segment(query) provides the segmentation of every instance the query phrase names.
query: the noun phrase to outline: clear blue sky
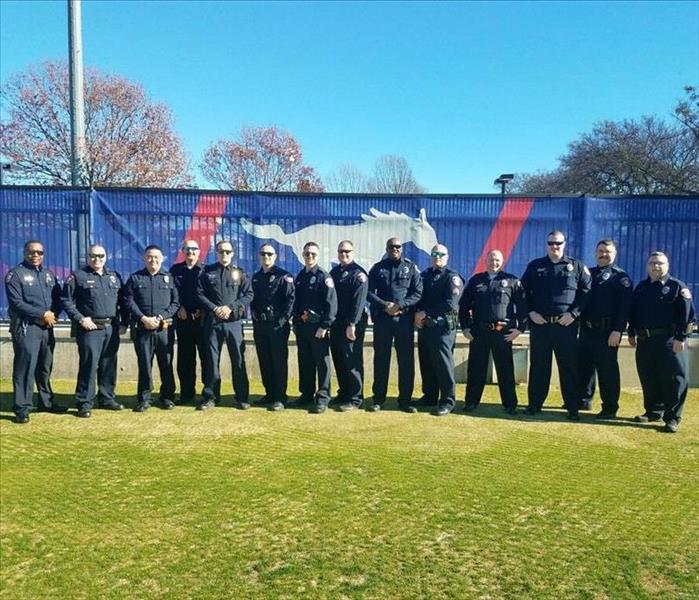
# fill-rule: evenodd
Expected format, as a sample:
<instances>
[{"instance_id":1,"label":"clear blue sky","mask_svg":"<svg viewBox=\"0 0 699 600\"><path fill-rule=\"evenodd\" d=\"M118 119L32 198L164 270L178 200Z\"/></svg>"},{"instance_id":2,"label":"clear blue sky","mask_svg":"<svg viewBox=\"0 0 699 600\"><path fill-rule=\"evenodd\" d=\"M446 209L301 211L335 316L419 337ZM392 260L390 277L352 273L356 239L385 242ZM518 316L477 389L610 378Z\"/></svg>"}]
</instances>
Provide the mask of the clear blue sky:
<instances>
[{"instance_id":1,"label":"clear blue sky","mask_svg":"<svg viewBox=\"0 0 699 600\"><path fill-rule=\"evenodd\" d=\"M343 162L367 171L381 154L396 153L406 156L419 182L432 193L493 192L492 180L502 172L518 172L552 168L571 140L600 120L655 114L668 117L685 84L699 85L699 2L449 2L445 3L397 2L115 2L83 1L84 62L141 82L154 100L165 102L174 110L177 128L195 165L209 142L236 133L242 125L277 125L292 132L301 143L306 161L324 175ZM34 63L67 57L67 10L65 1L0 1L0 81Z\"/></svg>"}]
</instances>

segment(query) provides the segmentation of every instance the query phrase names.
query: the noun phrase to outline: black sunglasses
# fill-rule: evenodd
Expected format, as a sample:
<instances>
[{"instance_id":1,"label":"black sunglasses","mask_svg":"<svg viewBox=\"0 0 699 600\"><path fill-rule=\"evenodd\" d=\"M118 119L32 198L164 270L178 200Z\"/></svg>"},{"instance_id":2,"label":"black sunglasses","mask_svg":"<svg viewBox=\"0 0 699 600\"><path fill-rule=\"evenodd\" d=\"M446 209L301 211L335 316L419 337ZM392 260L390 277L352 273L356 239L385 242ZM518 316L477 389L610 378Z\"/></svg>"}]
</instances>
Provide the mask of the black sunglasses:
<instances>
[{"instance_id":1,"label":"black sunglasses","mask_svg":"<svg viewBox=\"0 0 699 600\"><path fill-rule=\"evenodd\" d=\"M386 247L389 249L400 249L402 246L402 244L391 244Z\"/></svg>"},{"instance_id":2,"label":"black sunglasses","mask_svg":"<svg viewBox=\"0 0 699 600\"><path fill-rule=\"evenodd\" d=\"M547 245L550 246L560 246L564 244L566 242L562 241L547 241Z\"/></svg>"},{"instance_id":3,"label":"black sunglasses","mask_svg":"<svg viewBox=\"0 0 699 600\"><path fill-rule=\"evenodd\" d=\"M303 252L303 256L306 257L314 257L318 255L319 254L311 252L305 251L307 252Z\"/></svg>"},{"instance_id":4,"label":"black sunglasses","mask_svg":"<svg viewBox=\"0 0 699 600\"><path fill-rule=\"evenodd\" d=\"M90 259L94 259L92 260L99 259L103 259L105 258L105 254L100 254L93 253L89 254Z\"/></svg>"},{"instance_id":5,"label":"black sunglasses","mask_svg":"<svg viewBox=\"0 0 699 600\"><path fill-rule=\"evenodd\" d=\"M338 249L338 254L348 254L352 252L354 250L352 249Z\"/></svg>"},{"instance_id":6,"label":"black sunglasses","mask_svg":"<svg viewBox=\"0 0 699 600\"><path fill-rule=\"evenodd\" d=\"M271 257L269 256L273 256L276 254L273 252L267 252L261 251L259 252L260 256Z\"/></svg>"},{"instance_id":7,"label":"black sunglasses","mask_svg":"<svg viewBox=\"0 0 699 600\"><path fill-rule=\"evenodd\" d=\"M26 255L31 256L42 256L44 255L44 251L42 250L30 250L26 252Z\"/></svg>"},{"instance_id":8,"label":"black sunglasses","mask_svg":"<svg viewBox=\"0 0 699 600\"><path fill-rule=\"evenodd\" d=\"M185 246L184 248L183 246L183 251L188 253L193 252L191 253L199 251L199 248L197 247L191 247Z\"/></svg>"},{"instance_id":9,"label":"black sunglasses","mask_svg":"<svg viewBox=\"0 0 699 600\"><path fill-rule=\"evenodd\" d=\"M219 254L225 254L223 255L233 254L233 250L225 250L221 249L216 252Z\"/></svg>"}]
</instances>

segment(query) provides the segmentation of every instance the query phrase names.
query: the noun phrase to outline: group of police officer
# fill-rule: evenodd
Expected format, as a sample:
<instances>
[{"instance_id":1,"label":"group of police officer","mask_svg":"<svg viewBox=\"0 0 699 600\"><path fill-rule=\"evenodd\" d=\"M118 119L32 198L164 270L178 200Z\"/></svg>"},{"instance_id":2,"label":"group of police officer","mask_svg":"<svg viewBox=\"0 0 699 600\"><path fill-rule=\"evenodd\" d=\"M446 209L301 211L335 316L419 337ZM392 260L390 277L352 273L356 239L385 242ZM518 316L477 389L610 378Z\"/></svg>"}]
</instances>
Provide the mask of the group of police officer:
<instances>
[{"instance_id":1,"label":"group of police officer","mask_svg":"<svg viewBox=\"0 0 699 600\"><path fill-rule=\"evenodd\" d=\"M119 338L129 327L138 361L137 413L150 409L153 394L152 361L156 356L161 382L158 398L162 409L174 409L176 384L172 366L176 335L180 402L195 403L197 410L213 409L220 400L220 353L225 342L231 363L236 408L250 408L243 325L249 307L265 397L260 402L276 412L288 407L307 407L312 414L325 413L330 403L331 356L339 384L335 401L342 412L358 409L364 402L363 346L369 312L373 323L374 375L369 411L380 411L386 400L392 345L398 359L398 408L412 414L420 407L433 407L433 415L447 416L456 406L453 351L459 327L470 344L464 411L473 412L478 408L484 388L489 357L493 357L503 409L509 416L518 413L512 342L529 327L531 354L526 415L539 415L548 393L553 354L557 360L564 406L570 420L579 420L579 410L590 410L597 379L602 403L599 419L614 419L618 409L620 381L617 353L624 329L636 351L636 362L643 391L644 413L634 419L642 423L664 420L666 432L677 432L688 388L686 341L695 318L691 294L685 283L669 275L668 258L661 252L652 252L647 263L648 277L634 288L628 274L615 264L616 246L612 240L601 240L596 247L597 265L591 269L565 253L566 239L558 229L546 235L546 255L529 263L521 279L503 271L504 256L497 248L487 253L486 270L467 281L448 266L448 249L439 243L430 250L431 266L422 272L404 254L400 238L388 239L385 257L367 272L354 261L354 245L349 239L338 243L336 264L329 273L318 265L319 245L309 241L303 248L304 266L296 277L276 265L275 247L266 243L259 248L260 269L250 277L233 263L233 245L225 239L216 244L217 263L203 266L197 241L187 239L182 246L184 260L164 271L162 250L153 244L144 249L144 268L132 274L124 285L120 275L108 268L106 248L96 244L89 247L85 266L70 275L62 287L54 274L43 266L44 248L34 239L24 245L24 261L6 275L14 354L13 375L15 422L28 423L33 406L33 387L36 382L40 410L63 414L67 408L54 403L50 380L55 342L53 328L62 309L67 313L78 348L79 362L75 397L79 417L90 418L95 403L107 410L124 410L115 395ZM291 326L297 343L300 398L287 398L288 342ZM422 399L413 403L415 329L422 382ZM195 400L197 354L201 365L203 385L200 401Z\"/></svg>"}]
</instances>

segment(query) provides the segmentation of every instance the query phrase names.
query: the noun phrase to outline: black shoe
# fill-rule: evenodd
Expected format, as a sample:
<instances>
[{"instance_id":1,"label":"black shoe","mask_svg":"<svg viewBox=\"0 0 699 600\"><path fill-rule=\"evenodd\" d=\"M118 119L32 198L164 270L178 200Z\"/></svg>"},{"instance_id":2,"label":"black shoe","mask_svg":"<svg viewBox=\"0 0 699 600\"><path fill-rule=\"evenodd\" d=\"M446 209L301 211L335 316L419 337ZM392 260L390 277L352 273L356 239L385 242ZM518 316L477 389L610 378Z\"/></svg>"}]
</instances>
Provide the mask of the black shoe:
<instances>
[{"instance_id":1,"label":"black shoe","mask_svg":"<svg viewBox=\"0 0 699 600\"><path fill-rule=\"evenodd\" d=\"M16 414L14 418L14 422L18 424L25 424L29 422L30 420L29 413L27 412L21 412Z\"/></svg>"},{"instance_id":2,"label":"black shoe","mask_svg":"<svg viewBox=\"0 0 699 600\"><path fill-rule=\"evenodd\" d=\"M78 409L77 417L82 418L90 418L92 415L91 410L88 406L83 406Z\"/></svg>"},{"instance_id":3,"label":"black shoe","mask_svg":"<svg viewBox=\"0 0 699 600\"><path fill-rule=\"evenodd\" d=\"M195 410L202 411L215 408L216 404L213 400L207 400L197 405Z\"/></svg>"},{"instance_id":4,"label":"black shoe","mask_svg":"<svg viewBox=\"0 0 699 600\"><path fill-rule=\"evenodd\" d=\"M150 408L150 403L146 402L140 402L133 408L133 412L143 413L144 412Z\"/></svg>"},{"instance_id":5,"label":"black shoe","mask_svg":"<svg viewBox=\"0 0 699 600\"><path fill-rule=\"evenodd\" d=\"M432 415L441 417L450 414L452 409L449 408L445 406L440 406L431 413L434 414Z\"/></svg>"},{"instance_id":6,"label":"black shoe","mask_svg":"<svg viewBox=\"0 0 699 600\"><path fill-rule=\"evenodd\" d=\"M323 404L317 404L309 409L309 413L314 414L322 414L327 411L327 406Z\"/></svg>"},{"instance_id":7,"label":"black shoe","mask_svg":"<svg viewBox=\"0 0 699 600\"><path fill-rule=\"evenodd\" d=\"M345 400L339 395L338 395L330 399L328 404L329 406L340 405L345 403Z\"/></svg>"},{"instance_id":8,"label":"black shoe","mask_svg":"<svg viewBox=\"0 0 699 600\"><path fill-rule=\"evenodd\" d=\"M374 404L370 404L367 408L367 411L372 412L377 412L381 411L382 407L382 405L377 403L372 403Z\"/></svg>"},{"instance_id":9,"label":"black shoe","mask_svg":"<svg viewBox=\"0 0 699 600\"><path fill-rule=\"evenodd\" d=\"M672 419L665 424L664 431L670 433L677 433L679 429L679 423L676 419Z\"/></svg>"},{"instance_id":10,"label":"black shoe","mask_svg":"<svg viewBox=\"0 0 699 600\"><path fill-rule=\"evenodd\" d=\"M410 404L405 404L403 405L399 405L399 409L403 412L407 413L408 414L414 414L418 412L417 408L414 405Z\"/></svg>"},{"instance_id":11,"label":"black shoe","mask_svg":"<svg viewBox=\"0 0 699 600\"><path fill-rule=\"evenodd\" d=\"M580 416L578 413L574 413L570 412L572 413L568 413L567 418L568 420L578 422L576 421L581 421Z\"/></svg>"},{"instance_id":12,"label":"black shoe","mask_svg":"<svg viewBox=\"0 0 699 600\"><path fill-rule=\"evenodd\" d=\"M337 409L341 412L349 412L355 410L359 408L359 406L351 402L346 402L341 404Z\"/></svg>"},{"instance_id":13,"label":"black shoe","mask_svg":"<svg viewBox=\"0 0 699 600\"><path fill-rule=\"evenodd\" d=\"M594 416L597 419L603 420L608 419L615 419L616 417L616 412L610 412L602 410Z\"/></svg>"},{"instance_id":14,"label":"black shoe","mask_svg":"<svg viewBox=\"0 0 699 600\"><path fill-rule=\"evenodd\" d=\"M285 408L284 404L280 401L276 401L272 403L272 404L269 408L270 411L278 412L279 411L283 411Z\"/></svg>"},{"instance_id":15,"label":"black shoe","mask_svg":"<svg viewBox=\"0 0 699 600\"><path fill-rule=\"evenodd\" d=\"M517 414L517 410L516 407L506 407L505 409L504 407L504 412L509 415L515 415Z\"/></svg>"},{"instance_id":16,"label":"black shoe","mask_svg":"<svg viewBox=\"0 0 699 600\"><path fill-rule=\"evenodd\" d=\"M105 402L100 405L100 408L106 410L116 411L120 411L124 409L124 405L115 401L111 401L109 402Z\"/></svg>"},{"instance_id":17,"label":"black shoe","mask_svg":"<svg viewBox=\"0 0 699 600\"><path fill-rule=\"evenodd\" d=\"M592 410L592 402L590 401L581 401L579 410L583 410L587 411Z\"/></svg>"},{"instance_id":18,"label":"black shoe","mask_svg":"<svg viewBox=\"0 0 699 600\"><path fill-rule=\"evenodd\" d=\"M298 408L306 406L310 404L310 400L306 399L302 397L296 398L298 399L288 401L286 404L287 409L288 408Z\"/></svg>"},{"instance_id":19,"label":"black shoe","mask_svg":"<svg viewBox=\"0 0 699 600\"><path fill-rule=\"evenodd\" d=\"M251 406L249 402L245 401L237 401L234 403L234 407L238 408L240 410L246 410L250 408Z\"/></svg>"},{"instance_id":20,"label":"black shoe","mask_svg":"<svg viewBox=\"0 0 699 600\"><path fill-rule=\"evenodd\" d=\"M438 400L430 398L423 396L415 403L415 406L422 407L430 407L437 406L438 404Z\"/></svg>"},{"instance_id":21,"label":"black shoe","mask_svg":"<svg viewBox=\"0 0 699 600\"><path fill-rule=\"evenodd\" d=\"M171 399L164 399L162 400L161 401L161 408L165 410L170 410L174 409L176 405L175 404Z\"/></svg>"},{"instance_id":22,"label":"black shoe","mask_svg":"<svg viewBox=\"0 0 699 600\"><path fill-rule=\"evenodd\" d=\"M644 414L642 415L638 415L634 417L634 421L638 423L647 423L660 421L662 417L655 415L648 415Z\"/></svg>"},{"instance_id":23,"label":"black shoe","mask_svg":"<svg viewBox=\"0 0 699 600\"><path fill-rule=\"evenodd\" d=\"M527 407L524 411L524 414L530 416L535 416L541 412L539 409L535 409L531 407Z\"/></svg>"},{"instance_id":24,"label":"black shoe","mask_svg":"<svg viewBox=\"0 0 699 600\"><path fill-rule=\"evenodd\" d=\"M55 414L64 414L69 411L68 407L53 403L48 407L42 407L38 409L38 412L45 412Z\"/></svg>"},{"instance_id":25,"label":"black shoe","mask_svg":"<svg viewBox=\"0 0 699 600\"><path fill-rule=\"evenodd\" d=\"M466 413L472 412L476 410L478 406L478 405L470 403L466 403L464 406L463 411Z\"/></svg>"}]
</instances>

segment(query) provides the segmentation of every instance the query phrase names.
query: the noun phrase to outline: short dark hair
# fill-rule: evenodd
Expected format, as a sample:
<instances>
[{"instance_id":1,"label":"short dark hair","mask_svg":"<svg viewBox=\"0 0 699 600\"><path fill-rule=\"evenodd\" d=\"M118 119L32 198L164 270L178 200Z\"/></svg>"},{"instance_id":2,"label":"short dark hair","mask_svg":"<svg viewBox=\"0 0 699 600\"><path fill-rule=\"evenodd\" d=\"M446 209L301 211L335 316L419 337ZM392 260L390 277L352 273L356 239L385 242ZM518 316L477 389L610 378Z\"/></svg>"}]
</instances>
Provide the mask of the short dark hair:
<instances>
[{"instance_id":1,"label":"short dark hair","mask_svg":"<svg viewBox=\"0 0 699 600\"><path fill-rule=\"evenodd\" d=\"M149 244L144 250L144 254L145 254L151 250L156 250L158 251L162 254L164 254L162 250L158 245L154 244Z\"/></svg>"},{"instance_id":2,"label":"short dark hair","mask_svg":"<svg viewBox=\"0 0 699 600\"><path fill-rule=\"evenodd\" d=\"M226 239L222 239L217 242L216 241L215 250L218 251L221 245L224 244L228 244L230 245L232 250L235 250L231 241Z\"/></svg>"},{"instance_id":3,"label":"short dark hair","mask_svg":"<svg viewBox=\"0 0 699 600\"><path fill-rule=\"evenodd\" d=\"M274 247L271 243L265 242L267 243L264 243L259 246L258 251L262 251L263 248L268 247L272 248L275 252L276 254L276 250Z\"/></svg>"},{"instance_id":4,"label":"short dark hair","mask_svg":"<svg viewBox=\"0 0 699 600\"><path fill-rule=\"evenodd\" d=\"M338 248L339 248L343 245L348 245L353 249L354 249L354 245L352 241L347 239L343 239L345 240L341 240L338 244Z\"/></svg>"},{"instance_id":5,"label":"short dark hair","mask_svg":"<svg viewBox=\"0 0 699 600\"><path fill-rule=\"evenodd\" d=\"M547 238L553 235L559 235L563 237L563 241L566 241L566 236L561 230L555 229L554 229L547 234Z\"/></svg>"},{"instance_id":6,"label":"short dark hair","mask_svg":"<svg viewBox=\"0 0 699 600\"><path fill-rule=\"evenodd\" d=\"M314 241L310 241L305 244L304 244L303 248L304 252L308 247L313 246L319 249L319 245L315 242Z\"/></svg>"},{"instance_id":7,"label":"short dark hair","mask_svg":"<svg viewBox=\"0 0 699 600\"><path fill-rule=\"evenodd\" d=\"M26 241L23 248L23 252L27 251L30 245L37 244L41 245L43 248L43 243L38 240L32 239L27 241Z\"/></svg>"},{"instance_id":8,"label":"short dark hair","mask_svg":"<svg viewBox=\"0 0 699 600\"><path fill-rule=\"evenodd\" d=\"M612 246L616 249L616 243L611 239L602 239L597 242L596 247L596 249L599 245Z\"/></svg>"}]
</instances>

